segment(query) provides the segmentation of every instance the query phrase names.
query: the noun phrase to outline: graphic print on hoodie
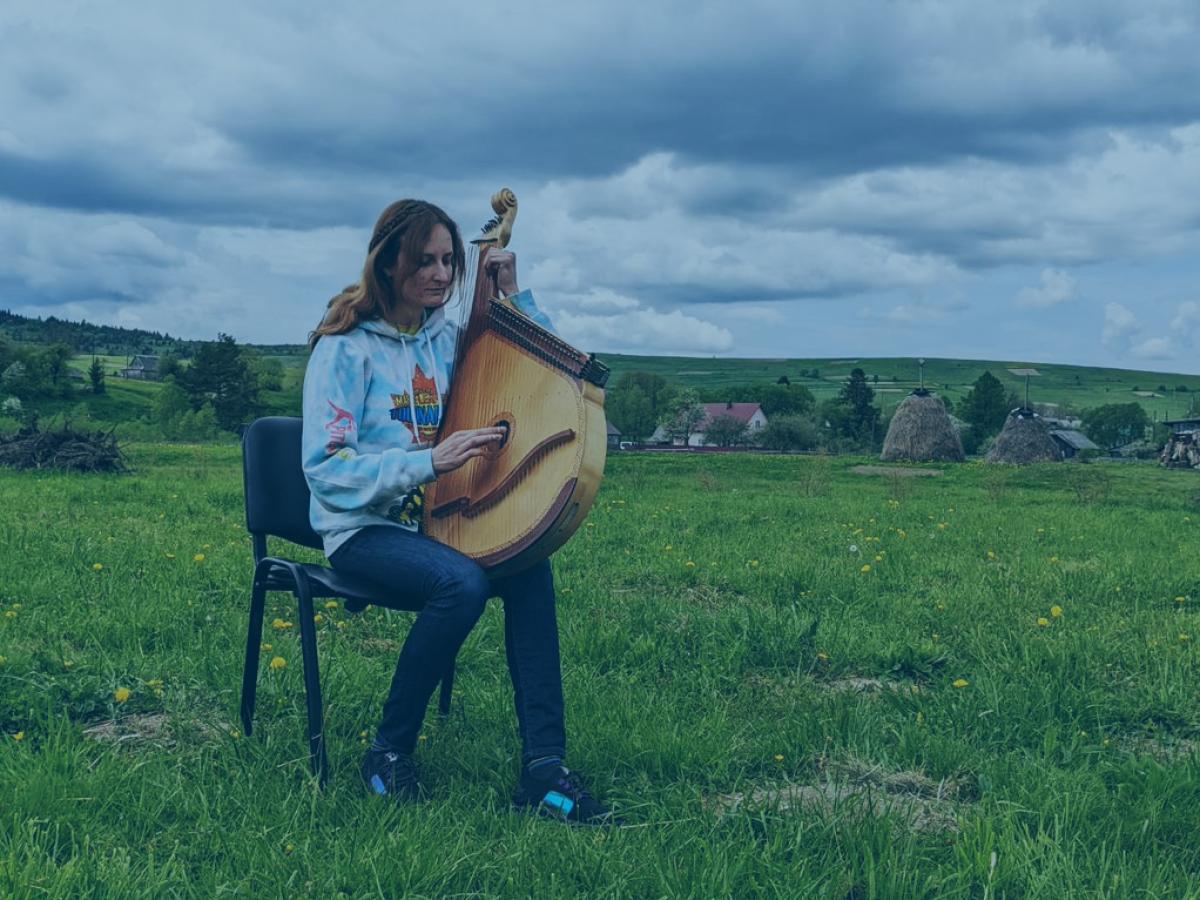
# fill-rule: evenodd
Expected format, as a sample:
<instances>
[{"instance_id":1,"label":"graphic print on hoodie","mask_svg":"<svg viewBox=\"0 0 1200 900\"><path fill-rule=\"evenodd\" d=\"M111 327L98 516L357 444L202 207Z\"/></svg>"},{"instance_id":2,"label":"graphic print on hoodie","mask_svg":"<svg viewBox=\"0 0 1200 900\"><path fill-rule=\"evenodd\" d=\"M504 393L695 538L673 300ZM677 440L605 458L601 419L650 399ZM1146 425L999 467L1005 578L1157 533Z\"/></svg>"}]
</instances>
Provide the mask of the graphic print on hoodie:
<instances>
[{"instance_id":1,"label":"graphic print on hoodie","mask_svg":"<svg viewBox=\"0 0 1200 900\"><path fill-rule=\"evenodd\" d=\"M411 396L407 391L403 394L392 394L393 407L390 414L393 420L403 422L408 428L414 442L423 444L432 442L435 438L441 418L441 402L434 379L427 376L418 363L412 376ZM414 427L413 418L414 411L417 419Z\"/></svg>"}]
</instances>

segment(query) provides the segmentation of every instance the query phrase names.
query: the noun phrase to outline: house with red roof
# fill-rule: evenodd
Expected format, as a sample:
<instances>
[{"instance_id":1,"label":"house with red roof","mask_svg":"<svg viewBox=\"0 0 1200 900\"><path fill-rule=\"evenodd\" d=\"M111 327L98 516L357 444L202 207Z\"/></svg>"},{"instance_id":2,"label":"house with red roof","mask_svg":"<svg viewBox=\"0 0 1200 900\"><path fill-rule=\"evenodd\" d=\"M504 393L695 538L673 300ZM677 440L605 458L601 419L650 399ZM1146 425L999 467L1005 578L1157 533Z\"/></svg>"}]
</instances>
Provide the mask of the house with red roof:
<instances>
[{"instance_id":1,"label":"house with red roof","mask_svg":"<svg viewBox=\"0 0 1200 900\"><path fill-rule=\"evenodd\" d=\"M688 438L687 445L695 447L716 445L715 441L706 440L705 435L713 421L722 417L728 417L744 427L750 438L767 424L767 419L761 408L761 404L750 402L727 402L723 403L702 403L706 416L696 427ZM668 443L669 439L664 428L660 425L651 437L651 443ZM684 445L682 439L676 439L673 443L678 446Z\"/></svg>"}]
</instances>

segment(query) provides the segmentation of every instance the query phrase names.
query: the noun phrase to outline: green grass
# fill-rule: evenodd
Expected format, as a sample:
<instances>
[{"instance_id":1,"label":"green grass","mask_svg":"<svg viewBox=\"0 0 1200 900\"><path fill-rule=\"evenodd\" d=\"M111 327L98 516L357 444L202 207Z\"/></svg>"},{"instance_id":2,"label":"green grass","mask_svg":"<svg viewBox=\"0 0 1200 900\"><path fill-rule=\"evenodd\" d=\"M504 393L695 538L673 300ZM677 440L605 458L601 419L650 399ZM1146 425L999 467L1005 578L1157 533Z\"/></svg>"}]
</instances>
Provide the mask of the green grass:
<instances>
[{"instance_id":1,"label":"green grass","mask_svg":"<svg viewBox=\"0 0 1200 900\"><path fill-rule=\"evenodd\" d=\"M357 616L325 609L319 630L333 780L322 794L307 772L299 649L291 606L284 594L269 600L256 733L247 739L236 728L249 573L237 447L144 445L130 449L133 475L88 477L0 471L0 555L6 575L0 600L0 896L624 896L933 897L1200 896L1197 647L1199 640L1196 474L1141 466L949 467L937 478L855 475L851 458L614 454L590 521L556 557L571 760L633 825L614 831L578 831L508 812L519 757L498 602L492 604L462 651L454 714L444 723L431 714L418 754L434 800L398 810L360 790L356 769L410 617L374 609ZM835 782L872 790L833 807L783 810L780 791ZM117 720L134 735L119 744L94 740L83 730ZM901 801L942 811L919 828L899 810ZM720 815L736 793L746 797L740 809ZM898 804L871 814L871 797Z\"/></svg>"}]
</instances>

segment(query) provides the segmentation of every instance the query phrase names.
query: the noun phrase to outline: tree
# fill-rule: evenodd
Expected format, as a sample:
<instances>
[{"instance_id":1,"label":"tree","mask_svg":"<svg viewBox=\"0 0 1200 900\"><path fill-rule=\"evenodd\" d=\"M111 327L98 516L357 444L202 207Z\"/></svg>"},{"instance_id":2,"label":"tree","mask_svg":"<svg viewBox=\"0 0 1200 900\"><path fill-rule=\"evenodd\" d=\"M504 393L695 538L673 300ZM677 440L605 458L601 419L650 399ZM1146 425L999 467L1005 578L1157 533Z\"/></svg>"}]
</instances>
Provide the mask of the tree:
<instances>
[{"instance_id":1,"label":"tree","mask_svg":"<svg viewBox=\"0 0 1200 900\"><path fill-rule=\"evenodd\" d=\"M612 390L613 393L636 386L641 390L649 402L652 416L656 422L664 413L674 393L674 388L662 375L641 371L632 371L624 374L618 378Z\"/></svg>"},{"instance_id":2,"label":"tree","mask_svg":"<svg viewBox=\"0 0 1200 900\"><path fill-rule=\"evenodd\" d=\"M192 410L198 413L206 402L210 403L218 423L222 429L232 431L240 424L255 416L260 408L258 379L232 336L221 333L216 342L204 342L196 354L190 367L179 375L179 383L187 394Z\"/></svg>"},{"instance_id":3,"label":"tree","mask_svg":"<svg viewBox=\"0 0 1200 900\"><path fill-rule=\"evenodd\" d=\"M610 392L605 405L607 416L626 438L632 440L641 440L647 437L654 431L657 421L649 399L639 384L633 383Z\"/></svg>"},{"instance_id":4,"label":"tree","mask_svg":"<svg viewBox=\"0 0 1200 900\"><path fill-rule=\"evenodd\" d=\"M1084 411L1082 418L1084 432L1100 446L1110 448L1142 438L1150 420L1140 403L1132 402L1123 404L1107 404Z\"/></svg>"},{"instance_id":5,"label":"tree","mask_svg":"<svg viewBox=\"0 0 1200 900\"><path fill-rule=\"evenodd\" d=\"M674 396L661 416L659 423L673 440L680 439L686 444L698 426L707 416L695 390L691 389L682 389Z\"/></svg>"},{"instance_id":6,"label":"tree","mask_svg":"<svg viewBox=\"0 0 1200 900\"><path fill-rule=\"evenodd\" d=\"M770 419L765 427L756 434L756 442L765 449L785 451L814 449L819 443L819 432L814 422L809 417L798 415L782 415Z\"/></svg>"},{"instance_id":7,"label":"tree","mask_svg":"<svg viewBox=\"0 0 1200 900\"><path fill-rule=\"evenodd\" d=\"M786 374L780 376L777 380L776 384L783 385L790 385L790 380Z\"/></svg>"},{"instance_id":8,"label":"tree","mask_svg":"<svg viewBox=\"0 0 1200 900\"><path fill-rule=\"evenodd\" d=\"M861 445L873 442L879 419L880 411L873 404L874 392L867 383L865 372L859 368L855 368L832 405L842 409L830 408L826 410L826 416L837 433L856 442Z\"/></svg>"},{"instance_id":9,"label":"tree","mask_svg":"<svg viewBox=\"0 0 1200 900\"><path fill-rule=\"evenodd\" d=\"M705 429L704 438L706 444L722 447L730 447L746 443L748 438L748 429L745 423L728 414L721 414L712 418Z\"/></svg>"},{"instance_id":10,"label":"tree","mask_svg":"<svg viewBox=\"0 0 1200 900\"><path fill-rule=\"evenodd\" d=\"M1002 428L1011 408L1010 401L1001 382L986 370L974 383L972 388L961 400L959 406L959 416L971 425L975 435L981 439L996 433Z\"/></svg>"},{"instance_id":11,"label":"tree","mask_svg":"<svg viewBox=\"0 0 1200 900\"><path fill-rule=\"evenodd\" d=\"M92 362L88 372L92 388L93 394L99 395L105 393L105 387L104 380L105 376L103 366L98 357L93 356Z\"/></svg>"}]
</instances>

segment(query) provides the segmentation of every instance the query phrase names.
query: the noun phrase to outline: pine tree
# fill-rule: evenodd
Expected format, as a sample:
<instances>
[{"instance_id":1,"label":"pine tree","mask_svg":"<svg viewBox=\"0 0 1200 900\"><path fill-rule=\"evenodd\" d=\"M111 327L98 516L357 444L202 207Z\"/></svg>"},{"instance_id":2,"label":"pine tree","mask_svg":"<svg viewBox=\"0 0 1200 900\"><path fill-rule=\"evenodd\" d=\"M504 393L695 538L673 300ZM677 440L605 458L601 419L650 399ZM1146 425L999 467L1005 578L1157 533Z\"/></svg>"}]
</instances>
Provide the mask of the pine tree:
<instances>
[{"instance_id":1,"label":"pine tree","mask_svg":"<svg viewBox=\"0 0 1200 900\"><path fill-rule=\"evenodd\" d=\"M93 393L97 395L105 393L106 390L104 380L105 376L103 366L98 357L94 356L89 371L89 376Z\"/></svg>"},{"instance_id":2,"label":"pine tree","mask_svg":"<svg viewBox=\"0 0 1200 900\"><path fill-rule=\"evenodd\" d=\"M973 388L960 400L959 412L962 419L969 423L980 437L985 437L998 432L1003 426L1011 407L1010 401L1002 383L987 370L974 383Z\"/></svg>"},{"instance_id":3,"label":"pine tree","mask_svg":"<svg viewBox=\"0 0 1200 900\"><path fill-rule=\"evenodd\" d=\"M206 402L210 403L220 428L232 431L255 416L261 407L257 378L232 336L221 333L215 342L204 342L194 358L191 366L180 374L179 382L188 395L193 410L199 413Z\"/></svg>"}]
</instances>

